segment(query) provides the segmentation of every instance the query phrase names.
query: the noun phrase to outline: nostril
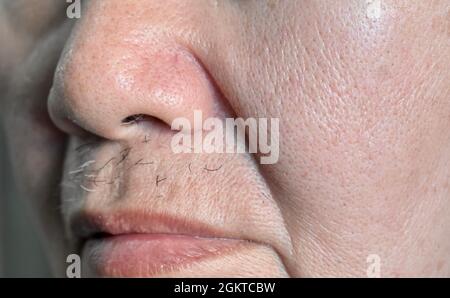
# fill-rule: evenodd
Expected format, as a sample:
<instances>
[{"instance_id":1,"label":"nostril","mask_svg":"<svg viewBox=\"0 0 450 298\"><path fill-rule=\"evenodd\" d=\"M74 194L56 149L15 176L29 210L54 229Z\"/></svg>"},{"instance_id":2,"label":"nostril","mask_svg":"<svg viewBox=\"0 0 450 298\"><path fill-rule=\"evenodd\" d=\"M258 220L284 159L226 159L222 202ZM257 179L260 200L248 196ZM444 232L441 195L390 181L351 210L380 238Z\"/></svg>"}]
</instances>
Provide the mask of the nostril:
<instances>
[{"instance_id":1,"label":"nostril","mask_svg":"<svg viewBox=\"0 0 450 298\"><path fill-rule=\"evenodd\" d=\"M140 122L148 120L149 116L142 114L135 114L137 115L132 115L127 117L124 119L123 119L121 124L126 126L130 125L137 124Z\"/></svg>"},{"instance_id":2,"label":"nostril","mask_svg":"<svg viewBox=\"0 0 450 298\"><path fill-rule=\"evenodd\" d=\"M149 128L162 130L170 129L170 125L169 125L161 119L154 117L150 115L142 114L135 114L127 117L122 120L121 123L122 126L133 127L138 127L141 129L151 129Z\"/></svg>"}]
</instances>

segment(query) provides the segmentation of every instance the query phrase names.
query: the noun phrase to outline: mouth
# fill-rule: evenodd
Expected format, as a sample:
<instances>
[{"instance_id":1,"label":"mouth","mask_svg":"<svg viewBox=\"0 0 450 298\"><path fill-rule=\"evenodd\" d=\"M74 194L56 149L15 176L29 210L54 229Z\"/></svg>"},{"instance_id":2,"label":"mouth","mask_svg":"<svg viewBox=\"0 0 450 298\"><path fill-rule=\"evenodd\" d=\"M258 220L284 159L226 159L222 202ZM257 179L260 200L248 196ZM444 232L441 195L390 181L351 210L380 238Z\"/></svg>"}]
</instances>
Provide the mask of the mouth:
<instances>
[{"instance_id":1,"label":"mouth","mask_svg":"<svg viewBox=\"0 0 450 298\"><path fill-rule=\"evenodd\" d=\"M213 155L207 156L187 155L173 155L166 152L166 148L159 147L153 136L151 141L144 143L145 139L128 145L129 153L121 143L109 143L95 148L91 145L76 151L80 146L79 141L75 138L69 146L74 154L69 155L65 162L66 173L63 179L61 194L62 210L67 235L73 250L78 251L82 261L81 276L120 277L250 277L286 276L282 256L291 256L292 246L280 212L255 168L252 160L246 156L234 155ZM96 176L93 182L83 177ZM70 175L72 171L77 173L75 178ZM212 172L206 169L220 169Z\"/></svg>"},{"instance_id":2,"label":"mouth","mask_svg":"<svg viewBox=\"0 0 450 298\"><path fill-rule=\"evenodd\" d=\"M119 213L106 215L99 213L90 212L77 215L72 219L70 224L73 235L79 240L83 267L83 275L88 276L115 277L151 277L172 275L197 264L202 263L234 253L239 250L254 245L252 241L228 238L219 230L214 229L200 223L186 221L172 217L160 215L154 215L150 216L135 212Z\"/></svg>"}]
</instances>

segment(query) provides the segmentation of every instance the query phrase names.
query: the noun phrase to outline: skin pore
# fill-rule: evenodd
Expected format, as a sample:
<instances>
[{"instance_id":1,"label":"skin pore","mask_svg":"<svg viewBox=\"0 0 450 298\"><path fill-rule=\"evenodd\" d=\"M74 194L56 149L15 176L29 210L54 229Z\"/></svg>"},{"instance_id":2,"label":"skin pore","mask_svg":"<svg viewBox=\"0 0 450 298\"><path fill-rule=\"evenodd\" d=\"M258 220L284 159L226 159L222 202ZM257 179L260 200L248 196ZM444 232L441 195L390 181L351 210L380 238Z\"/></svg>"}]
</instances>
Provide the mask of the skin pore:
<instances>
[{"instance_id":1,"label":"skin pore","mask_svg":"<svg viewBox=\"0 0 450 298\"><path fill-rule=\"evenodd\" d=\"M375 254L381 258L381 276L450 276L450 187L450 2L445 0L431 1L321 1L194 0L184 1L130 0L84 1L80 20L67 19L65 0L0 0L0 121L6 135L17 186L29 200L56 275L65 275L66 255L81 252L76 224L100 217L104 229L125 231L129 217L144 227L150 213L159 231L175 224L184 230L186 222L205 237L232 239L224 252L164 274L175 276L366 276L368 255ZM173 154L168 147L171 138L170 121L179 116L191 117L194 109L201 109L206 116L280 118L279 162L262 166L249 154ZM143 122L123 126L123 119L136 114L148 115ZM134 275L149 273L135 268ZM107 268L99 273L112 274Z\"/></svg>"}]
</instances>

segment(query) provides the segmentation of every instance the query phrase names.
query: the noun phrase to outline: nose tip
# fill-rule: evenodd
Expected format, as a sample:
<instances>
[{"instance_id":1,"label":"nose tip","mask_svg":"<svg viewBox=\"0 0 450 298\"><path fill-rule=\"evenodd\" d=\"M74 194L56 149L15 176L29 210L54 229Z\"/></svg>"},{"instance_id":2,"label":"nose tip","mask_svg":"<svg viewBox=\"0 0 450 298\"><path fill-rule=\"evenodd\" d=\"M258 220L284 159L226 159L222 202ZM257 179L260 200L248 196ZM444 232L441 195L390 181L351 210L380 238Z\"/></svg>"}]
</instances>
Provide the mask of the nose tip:
<instances>
[{"instance_id":1,"label":"nose tip","mask_svg":"<svg viewBox=\"0 0 450 298\"><path fill-rule=\"evenodd\" d=\"M77 134L83 130L107 139L125 139L132 136L127 125L122 125L137 117L150 116L161 120L170 126L174 119L183 117L193 121L194 110L200 110L206 116L221 114L218 93L204 68L190 51L177 45L159 46L157 50L146 47L138 47L134 45L110 44L103 44L98 40L91 39L73 44L70 49L64 52L56 71L55 77L48 104L51 117L60 128L70 134Z\"/></svg>"}]
</instances>

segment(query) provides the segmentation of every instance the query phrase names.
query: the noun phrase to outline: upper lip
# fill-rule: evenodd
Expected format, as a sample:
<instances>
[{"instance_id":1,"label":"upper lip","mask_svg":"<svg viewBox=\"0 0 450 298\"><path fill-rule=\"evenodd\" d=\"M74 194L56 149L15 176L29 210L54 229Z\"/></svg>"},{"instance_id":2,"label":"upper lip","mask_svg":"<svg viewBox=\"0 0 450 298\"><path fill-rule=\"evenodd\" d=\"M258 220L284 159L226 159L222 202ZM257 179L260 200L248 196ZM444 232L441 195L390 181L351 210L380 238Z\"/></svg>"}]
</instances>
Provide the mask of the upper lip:
<instances>
[{"instance_id":1,"label":"upper lip","mask_svg":"<svg viewBox=\"0 0 450 298\"><path fill-rule=\"evenodd\" d=\"M161 214L149 214L139 211L128 210L126 211L108 212L94 211L80 211L69 219L69 225L73 236L82 241L100 236L112 236L126 234L138 234L142 233L149 234L170 234L209 238L224 238L233 239L226 236L226 232L208 225L202 222Z\"/></svg>"}]
</instances>

